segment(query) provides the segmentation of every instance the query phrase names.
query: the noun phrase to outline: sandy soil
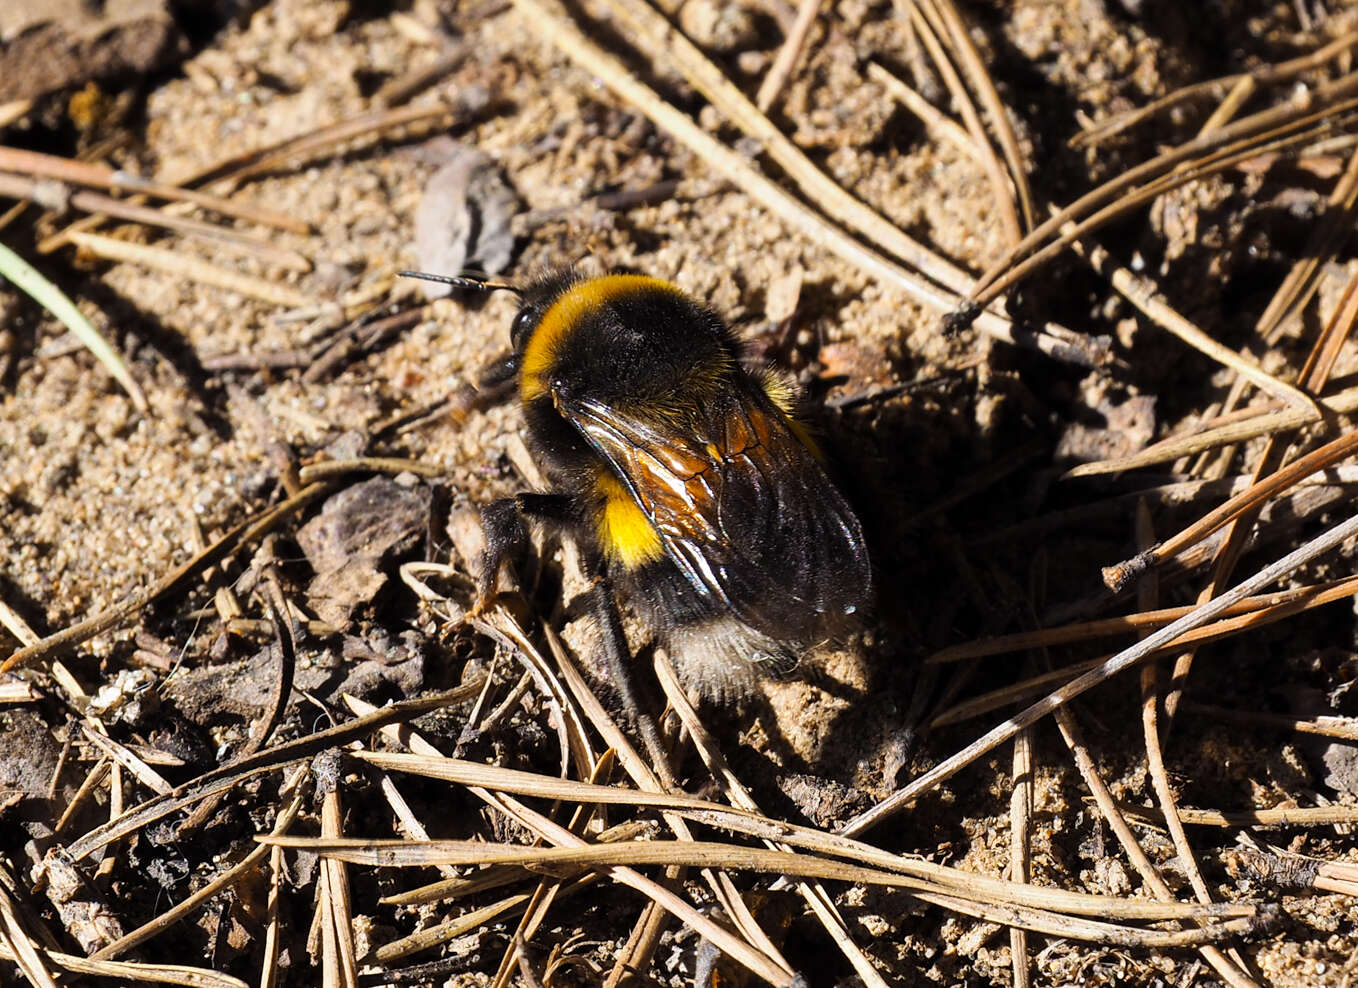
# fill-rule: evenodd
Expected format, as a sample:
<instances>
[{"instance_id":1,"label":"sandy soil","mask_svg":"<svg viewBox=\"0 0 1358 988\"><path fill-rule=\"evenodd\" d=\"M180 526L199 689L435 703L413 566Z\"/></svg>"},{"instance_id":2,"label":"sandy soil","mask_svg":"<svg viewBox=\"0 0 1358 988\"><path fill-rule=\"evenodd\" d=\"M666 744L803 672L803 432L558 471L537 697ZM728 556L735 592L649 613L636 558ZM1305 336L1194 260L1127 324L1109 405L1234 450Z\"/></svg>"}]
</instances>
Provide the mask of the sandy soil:
<instances>
[{"instance_id":1,"label":"sandy soil","mask_svg":"<svg viewBox=\"0 0 1358 988\"><path fill-rule=\"evenodd\" d=\"M536 220L519 239L511 275L564 265L634 269L666 278L708 302L802 386L843 487L861 511L880 587L878 613L859 648L811 658L791 680L771 684L765 709L713 712L713 731L767 810L829 826L871 804L999 721L1001 713L915 737L918 690L931 708L949 681L919 680L918 659L945 645L1028 626L1039 616L1084 613L1099 591L1098 568L1131 554L1132 508L1049 533L1004 534L1009 526L1149 483L1057 481L1070 462L1135 450L1202 417L1230 384L1225 372L1145 322L1069 256L1025 284L1015 310L1112 340L1118 364L1094 373L967 333L948 338L931 314L788 230L549 47L513 10L472 3L443 11L469 57L416 103L447 100L475 111L450 133L395 135L249 181L239 194L311 224L310 236L270 231L267 239L315 262L306 274L200 242L173 241L175 250L298 288L321 303L387 283L395 269L420 266L412 238L424 186L458 143L488 153ZM378 700L458 683L487 668L495 646L464 631L445 634L391 575L397 558L459 559L442 528L447 515L524 487L511 459L521 416L511 404L373 433L399 416L439 403L507 349L513 297L437 300L417 324L317 381L297 370L209 371L213 357L300 348L336 326L166 272L78 257L68 250L40 260L128 358L152 405L142 416L106 372L33 305L0 288L8 354L0 404L0 596L43 635L99 612L183 563L197 547L277 498L280 447L304 461L355 454L413 457L440 469L436 480L401 480L396 489L430 494L430 525L384 556L382 588L334 611L297 533L320 507L284 527L274 548L286 586L305 610L343 623L342 634L301 639L297 685L329 699L344 685ZM1079 127L1203 79L1295 56L1352 27L1352 10L1331 11L1320 33L1302 36L1292 5L1019 0L963 6L1017 129L1039 201L1062 203L1201 124L1195 108L1086 152L1066 146ZM176 70L142 81L116 166L173 180L228 156L367 111L382 82L436 58L429 3L394 16L380 4L278 0L225 22ZM1005 246L985 174L971 157L935 139L863 75L870 59L907 73L917 61L906 24L887 3L842 0L831 8L772 116L836 181L958 265L980 272ZM1163 293L1225 342L1238 346L1298 252L1332 182L1302 171L1230 174L1180 192L1102 235L1104 245L1158 279ZM187 779L242 743L269 690L268 636L223 636L203 584L61 656L87 695L138 668L157 701L107 716L118 739L157 746L189 761L166 776ZM1325 760L1341 755L1293 735L1187 715L1175 726L1167 756L1182 805L1230 810L1358 799L1358 783ZM1189 698L1270 712L1342 693L1336 712L1353 714L1354 622L1345 603L1202 652ZM1213 896L1281 901L1283 920L1239 947L1267 985L1349 985L1358 974L1358 904L1343 896L1290 897L1238 866L1235 831L1191 830ZM885 892L839 890L849 926L892 984L1011 984L1008 931ZM146 833L121 850L102 889L132 927L200 885L272 821L277 779L238 793L189 841ZM1033 873L1039 883L1126 896L1139 890L1049 721L1037 730ZM980 761L873 836L885 845L997 876L1009 870L1009 748ZM0 710L7 733L35 755L28 776L0 782L35 797L1 812L11 866L24 874L95 755L80 744L48 800L46 786L69 728L59 691L36 670L46 701ZM1115 949L1031 936L1034 984L1216 984L1194 953ZM258 976L261 917L245 893L224 898L142 949L143 960L209 964L248 980ZM1117 797L1143 804L1149 793L1134 680L1099 688L1077 707L1098 766ZM775 0L735 14L691 0L680 21L752 93L779 44ZM541 954L581 933L573 952L606 972L642 904L610 890L554 913L537 938ZM554 772L555 734L533 690L496 735L475 741L467 756ZM423 879L365 871L355 881L355 907L373 944L403 935L447 911L379 907L377 897ZM408 798L450 838L490 832L473 799L412 780ZM810 920L793 919L785 949L814 985L849 984L850 971ZM1262 358L1267 367L1295 369L1355 266L1346 252L1327 270L1313 319ZM314 877L302 861L289 886L288 984L315 983L306 950ZM346 833L386 836L393 824L369 774L345 774ZM1347 829L1257 831L1259 840L1327 860L1358 860ZM448 950L470 957L466 984L488 983L513 925L491 924ZM612 212L587 205L592 195L682 179L664 200ZM693 940L671 930L652 973L663 984L683 984ZM978 693L1018 677L1027 658L988 660L963 688ZM1145 847L1177 890L1192 897L1170 842L1144 828ZM831 407L878 385L924 382L896 398ZM318 727L316 707L295 697L283 736ZM1202 580L1166 574L1163 603L1188 603ZM1202 509L1156 509L1155 530L1172 533ZM108 818L103 794L63 834L67 839ZM658 85L690 111L702 100L662 71ZM449 714L428 730L454 744L463 725ZM422 289L398 281L384 304L411 303ZM554 984L594 982L585 966L560 971ZM698 119L734 144L738 135L707 110ZM251 573L249 552L225 566L231 581ZM519 679L500 662L497 703ZM1308 581L1344 574L1342 561L1306 573ZM1245 560L1250 572L1296 532ZM24 250L27 218L2 236ZM249 617L267 616L258 597L241 596ZM537 596L550 615L552 577ZM1053 653L1055 663L1100 654ZM1346 349L1335 375L1355 369Z\"/></svg>"}]
</instances>

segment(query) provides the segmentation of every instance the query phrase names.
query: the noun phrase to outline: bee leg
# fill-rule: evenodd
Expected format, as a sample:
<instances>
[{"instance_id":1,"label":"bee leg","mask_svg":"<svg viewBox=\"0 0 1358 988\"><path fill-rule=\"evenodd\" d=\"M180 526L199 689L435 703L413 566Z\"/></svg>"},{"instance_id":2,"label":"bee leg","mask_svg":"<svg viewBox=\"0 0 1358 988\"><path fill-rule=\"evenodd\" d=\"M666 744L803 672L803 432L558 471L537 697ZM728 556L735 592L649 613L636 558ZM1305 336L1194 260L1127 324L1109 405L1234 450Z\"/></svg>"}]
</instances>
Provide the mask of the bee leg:
<instances>
[{"instance_id":1,"label":"bee leg","mask_svg":"<svg viewBox=\"0 0 1358 988\"><path fill-rule=\"evenodd\" d=\"M497 596L500 570L504 564L522 558L528 546L528 532L525 520L529 518L562 525L570 523L576 515L575 499L569 495L550 493L523 493L494 501L480 509L485 543L478 580L478 598L468 613L469 618L478 616Z\"/></svg>"},{"instance_id":2,"label":"bee leg","mask_svg":"<svg viewBox=\"0 0 1358 988\"><path fill-rule=\"evenodd\" d=\"M447 410L452 419L462 425L472 411L488 409L504 402L514 393L519 366L519 357L511 354L495 361L482 369L470 383L464 383L457 387L448 399Z\"/></svg>"},{"instance_id":3,"label":"bee leg","mask_svg":"<svg viewBox=\"0 0 1358 988\"><path fill-rule=\"evenodd\" d=\"M608 674L618 692L625 713L636 725L654 768L666 788L674 788L675 780L656 720L640 703L632 673L632 657L619 616L612 582L599 567L593 565L591 574L594 578L591 603L598 628Z\"/></svg>"},{"instance_id":4,"label":"bee leg","mask_svg":"<svg viewBox=\"0 0 1358 988\"><path fill-rule=\"evenodd\" d=\"M520 358L518 354L511 353L493 362L482 369L478 374L475 382L477 390L487 396L489 400L501 400L513 390L520 368Z\"/></svg>"}]
</instances>

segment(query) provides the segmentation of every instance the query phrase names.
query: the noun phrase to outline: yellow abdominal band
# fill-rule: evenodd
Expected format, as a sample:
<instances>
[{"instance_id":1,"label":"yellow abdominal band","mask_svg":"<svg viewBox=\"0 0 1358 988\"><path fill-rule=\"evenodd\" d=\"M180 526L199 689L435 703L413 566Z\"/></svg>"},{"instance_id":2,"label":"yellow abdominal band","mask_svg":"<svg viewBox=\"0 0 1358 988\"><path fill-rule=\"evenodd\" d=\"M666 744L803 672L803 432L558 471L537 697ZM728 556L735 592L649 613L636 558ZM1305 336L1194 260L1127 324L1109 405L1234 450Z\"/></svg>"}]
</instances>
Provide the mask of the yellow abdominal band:
<instances>
[{"instance_id":1,"label":"yellow abdominal band","mask_svg":"<svg viewBox=\"0 0 1358 988\"><path fill-rule=\"evenodd\" d=\"M663 556L663 546L656 530L624 485L613 475L601 472L596 482L597 489L604 497L604 504L598 516L598 533L600 542L608 559L621 565L626 569L634 569Z\"/></svg>"}]
</instances>

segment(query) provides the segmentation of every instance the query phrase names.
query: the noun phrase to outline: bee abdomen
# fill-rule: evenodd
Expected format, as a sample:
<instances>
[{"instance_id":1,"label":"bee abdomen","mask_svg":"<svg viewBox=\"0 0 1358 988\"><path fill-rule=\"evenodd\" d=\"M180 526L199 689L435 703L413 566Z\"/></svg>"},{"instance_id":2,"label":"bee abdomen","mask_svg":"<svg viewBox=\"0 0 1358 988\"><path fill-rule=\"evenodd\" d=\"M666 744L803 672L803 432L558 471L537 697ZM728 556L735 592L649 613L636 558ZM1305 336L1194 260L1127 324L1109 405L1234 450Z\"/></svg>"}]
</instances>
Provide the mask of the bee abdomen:
<instances>
[{"instance_id":1,"label":"bee abdomen","mask_svg":"<svg viewBox=\"0 0 1358 988\"><path fill-rule=\"evenodd\" d=\"M601 501L596 518L596 534L605 557L609 562L620 566L625 570L635 570L664 557L664 547L658 532L622 482L606 471L600 471L594 485Z\"/></svg>"}]
</instances>

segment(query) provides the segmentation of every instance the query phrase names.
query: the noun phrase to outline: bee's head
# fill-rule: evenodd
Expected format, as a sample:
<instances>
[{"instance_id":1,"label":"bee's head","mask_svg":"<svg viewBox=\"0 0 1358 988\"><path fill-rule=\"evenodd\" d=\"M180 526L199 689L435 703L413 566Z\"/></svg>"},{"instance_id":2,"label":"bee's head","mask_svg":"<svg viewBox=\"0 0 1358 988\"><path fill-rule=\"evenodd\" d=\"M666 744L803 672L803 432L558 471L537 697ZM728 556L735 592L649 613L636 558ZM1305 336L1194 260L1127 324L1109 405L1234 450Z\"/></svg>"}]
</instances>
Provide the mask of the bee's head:
<instances>
[{"instance_id":1,"label":"bee's head","mask_svg":"<svg viewBox=\"0 0 1358 988\"><path fill-rule=\"evenodd\" d=\"M454 276L441 275L407 270L398 272L402 276L438 282L469 290L484 292L503 290L512 292L520 298L521 304L511 327L511 345L515 353L522 354L527 342L552 304L563 294L582 279L573 269L564 269L543 274L522 285L509 282L494 281L487 277L467 272Z\"/></svg>"},{"instance_id":2,"label":"bee's head","mask_svg":"<svg viewBox=\"0 0 1358 988\"><path fill-rule=\"evenodd\" d=\"M534 279L518 291L520 298L520 307L511 326L511 346L515 353L522 354L529 340L552 305L567 291L583 279L572 269L565 269L544 274Z\"/></svg>"}]
</instances>

